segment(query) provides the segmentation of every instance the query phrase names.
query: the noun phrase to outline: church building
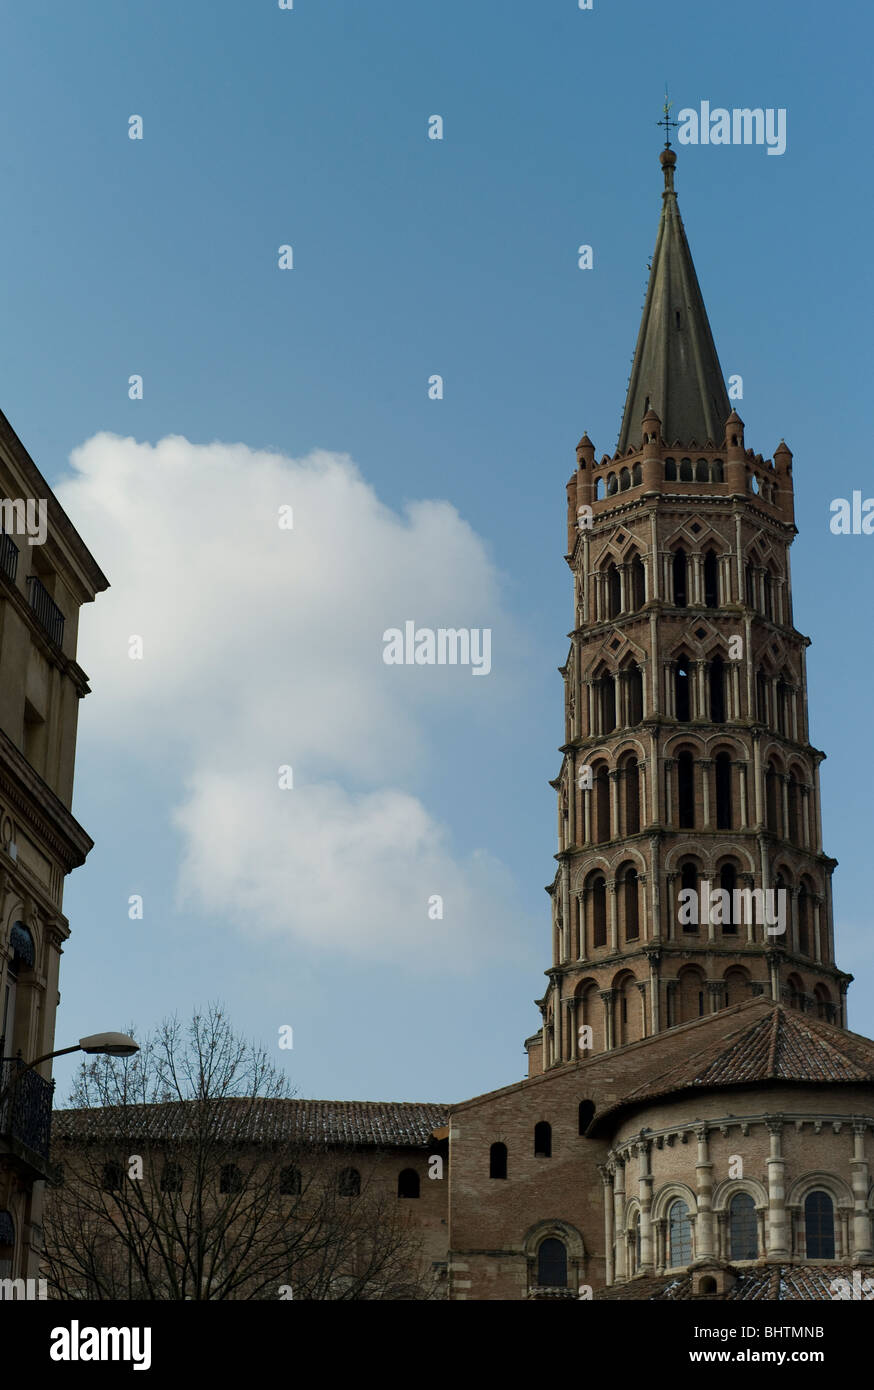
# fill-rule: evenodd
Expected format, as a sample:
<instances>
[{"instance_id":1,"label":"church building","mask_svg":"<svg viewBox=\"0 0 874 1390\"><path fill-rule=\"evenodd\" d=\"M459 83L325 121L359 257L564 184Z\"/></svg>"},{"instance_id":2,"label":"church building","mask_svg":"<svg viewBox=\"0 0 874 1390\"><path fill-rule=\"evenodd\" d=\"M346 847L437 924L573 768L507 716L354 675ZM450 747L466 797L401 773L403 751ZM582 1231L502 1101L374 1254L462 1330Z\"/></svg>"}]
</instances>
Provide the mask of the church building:
<instances>
[{"instance_id":1,"label":"church building","mask_svg":"<svg viewBox=\"0 0 874 1390\"><path fill-rule=\"evenodd\" d=\"M795 534L792 453L782 439L769 459L746 444L743 422L729 399L673 187L677 155L667 142L660 156L664 185L656 245L616 452L600 458L584 433L567 490L567 559L572 575L575 620L563 668L565 723L558 776L558 867L551 886L552 954L538 1032L527 1040L528 1079L453 1107L450 1119L448 1294L455 1299L581 1298L832 1298L852 1266L873 1263L871 1166L874 1161L874 1043L847 1031L846 993L850 978L835 962L831 859L822 846L819 765L825 755L809 743L805 658L808 639L795 628L789 554Z\"/></svg>"}]
</instances>

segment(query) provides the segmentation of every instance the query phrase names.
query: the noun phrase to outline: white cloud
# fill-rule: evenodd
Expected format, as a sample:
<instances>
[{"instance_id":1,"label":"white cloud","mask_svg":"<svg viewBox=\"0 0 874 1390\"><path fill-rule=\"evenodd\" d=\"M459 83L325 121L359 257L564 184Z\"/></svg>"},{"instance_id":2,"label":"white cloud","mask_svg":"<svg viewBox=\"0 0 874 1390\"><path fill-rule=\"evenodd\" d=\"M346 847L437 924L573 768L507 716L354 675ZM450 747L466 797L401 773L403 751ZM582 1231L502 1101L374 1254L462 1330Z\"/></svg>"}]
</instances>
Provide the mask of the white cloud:
<instances>
[{"instance_id":1,"label":"white cloud","mask_svg":"<svg viewBox=\"0 0 874 1390\"><path fill-rule=\"evenodd\" d=\"M432 962L458 963L495 945L498 924L506 947L513 913L511 878L499 863L473 846L456 851L448 831L409 788L441 758L430 727L438 719L443 740L479 721L483 730L525 661L500 599L500 580L481 540L446 501L416 501L399 515L381 502L348 456L316 452L299 461L237 445L197 445L173 436L153 446L101 433L73 453L74 476L56 491L114 586L83 614L79 656L94 685L85 713L90 735L149 762L150 772L161 779L182 841L179 889L185 900L244 929L274 931L368 955L406 953L414 940ZM492 628L492 673L475 680L469 667L392 667L382 662L382 633L412 618L419 626ZM446 900L443 923L427 920L427 898L437 892ZM294 507L294 530L280 530L276 519L281 505ZM294 791L278 789L279 765L294 767ZM143 639L143 661L128 658L128 639L135 633Z\"/></svg>"}]
</instances>

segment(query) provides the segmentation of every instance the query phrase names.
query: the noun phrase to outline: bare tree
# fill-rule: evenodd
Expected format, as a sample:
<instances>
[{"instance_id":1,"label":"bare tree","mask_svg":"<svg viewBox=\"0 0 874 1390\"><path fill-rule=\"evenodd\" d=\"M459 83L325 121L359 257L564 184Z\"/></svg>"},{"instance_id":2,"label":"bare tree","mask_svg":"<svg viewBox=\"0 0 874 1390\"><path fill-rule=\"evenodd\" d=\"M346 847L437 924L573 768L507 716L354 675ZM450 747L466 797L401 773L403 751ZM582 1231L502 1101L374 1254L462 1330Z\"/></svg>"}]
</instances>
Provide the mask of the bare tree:
<instances>
[{"instance_id":1,"label":"bare tree","mask_svg":"<svg viewBox=\"0 0 874 1390\"><path fill-rule=\"evenodd\" d=\"M414 1222L380 1180L374 1150L364 1154L336 1180L337 1150L301 1131L300 1107L293 1104L287 1077L262 1048L239 1037L218 1005L183 1027L176 1018L165 1022L130 1059L100 1058L84 1063L73 1091L72 1108L56 1114L52 1156L64 1176L48 1191L44 1223L46 1273L52 1295L59 1298L176 1300L276 1299L405 1299L434 1297L433 1281L422 1265L421 1240Z\"/></svg>"}]
</instances>

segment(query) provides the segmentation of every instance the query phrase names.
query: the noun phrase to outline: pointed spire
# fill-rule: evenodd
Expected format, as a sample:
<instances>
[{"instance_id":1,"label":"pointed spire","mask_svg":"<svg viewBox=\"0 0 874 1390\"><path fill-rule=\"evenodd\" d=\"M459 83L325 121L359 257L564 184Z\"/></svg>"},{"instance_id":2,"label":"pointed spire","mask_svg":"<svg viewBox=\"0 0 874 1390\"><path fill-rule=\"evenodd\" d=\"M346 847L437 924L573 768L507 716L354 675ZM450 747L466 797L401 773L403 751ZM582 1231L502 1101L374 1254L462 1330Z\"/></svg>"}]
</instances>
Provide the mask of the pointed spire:
<instances>
[{"instance_id":1,"label":"pointed spire","mask_svg":"<svg viewBox=\"0 0 874 1390\"><path fill-rule=\"evenodd\" d=\"M677 440L702 444L709 439L721 446L730 406L724 380L674 191L675 151L667 144L659 155L664 175L663 206L617 448L618 454L641 444L643 417L652 408L660 416L662 437L669 446Z\"/></svg>"}]
</instances>

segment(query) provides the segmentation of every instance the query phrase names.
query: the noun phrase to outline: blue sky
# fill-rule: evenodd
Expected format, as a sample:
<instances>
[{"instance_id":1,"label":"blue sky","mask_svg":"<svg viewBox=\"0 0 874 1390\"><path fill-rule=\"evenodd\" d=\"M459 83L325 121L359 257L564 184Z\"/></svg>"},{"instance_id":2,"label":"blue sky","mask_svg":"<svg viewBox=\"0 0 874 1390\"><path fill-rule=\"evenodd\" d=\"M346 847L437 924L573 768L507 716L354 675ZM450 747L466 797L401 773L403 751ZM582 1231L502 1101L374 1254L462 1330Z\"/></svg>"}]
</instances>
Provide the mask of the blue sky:
<instances>
[{"instance_id":1,"label":"blue sky","mask_svg":"<svg viewBox=\"0 0 874 1390\"><path fill-rule=\"evenodd\" d=\"M302 1096L450 1101L518 1079L549 960L548 897L556 847L554 794L571 594L565 560L565 484L584 428L600 453L614 449L660 207L657 122L666 79L675 105L786 107L788 150L776 159L757 147L680 149L676 186L724 371L743 374L747 442L768 457L783 435L794 452L798 528L792 570L796 625L814 639L808 659L812 741L829 755L822 771L825 850L834 855L838 961L853 973L851 1027L874 1031L868 879L872 817L864 752L874 657L867 635L874 538L830 535L830 499L874 491L867 451L871 368L870 15L865 8L789 5L607 4L579 12L573 0L338 3L204 0L126 7L86 0L74 7L7 7L0 123L6 213L0 233L0 403L114 584L82 618L79 655L94 687L81 712L74 811L97 845L69 883L57 1046L102 1027L149 1026L168 1013L221 997L239 1028L274 1045L280 1025L294 1026L294 1051L279 1054ZM406 620L492 628L492 674L383 668L380 631ZM346 902L311 873L314 856L330 852L343 867L359 825L389 840L375 878L353 863ZM296 784L260 845L268 782L282 762L294 765ZM295 505L294 552L257 527L281 500ZM444 923L403 912L420 874L422 899L447 887ZM126 657L127 634L144 635L142 667ZM277 270L277 247L294 245L294 271ZM444 116L443 142L425 138L430 114ZM594 270L577 269L576 247L593 244ZM445 377L444 400L427 399L430 374ZM141 923L126 915L131 893L146 899ZM144 400L128 400L130 374L144 376ZM127 139L129 115L143 116L144 140ZM62 1094L73 1064L56 1068Z\"/></svg>"}]
</instances>

